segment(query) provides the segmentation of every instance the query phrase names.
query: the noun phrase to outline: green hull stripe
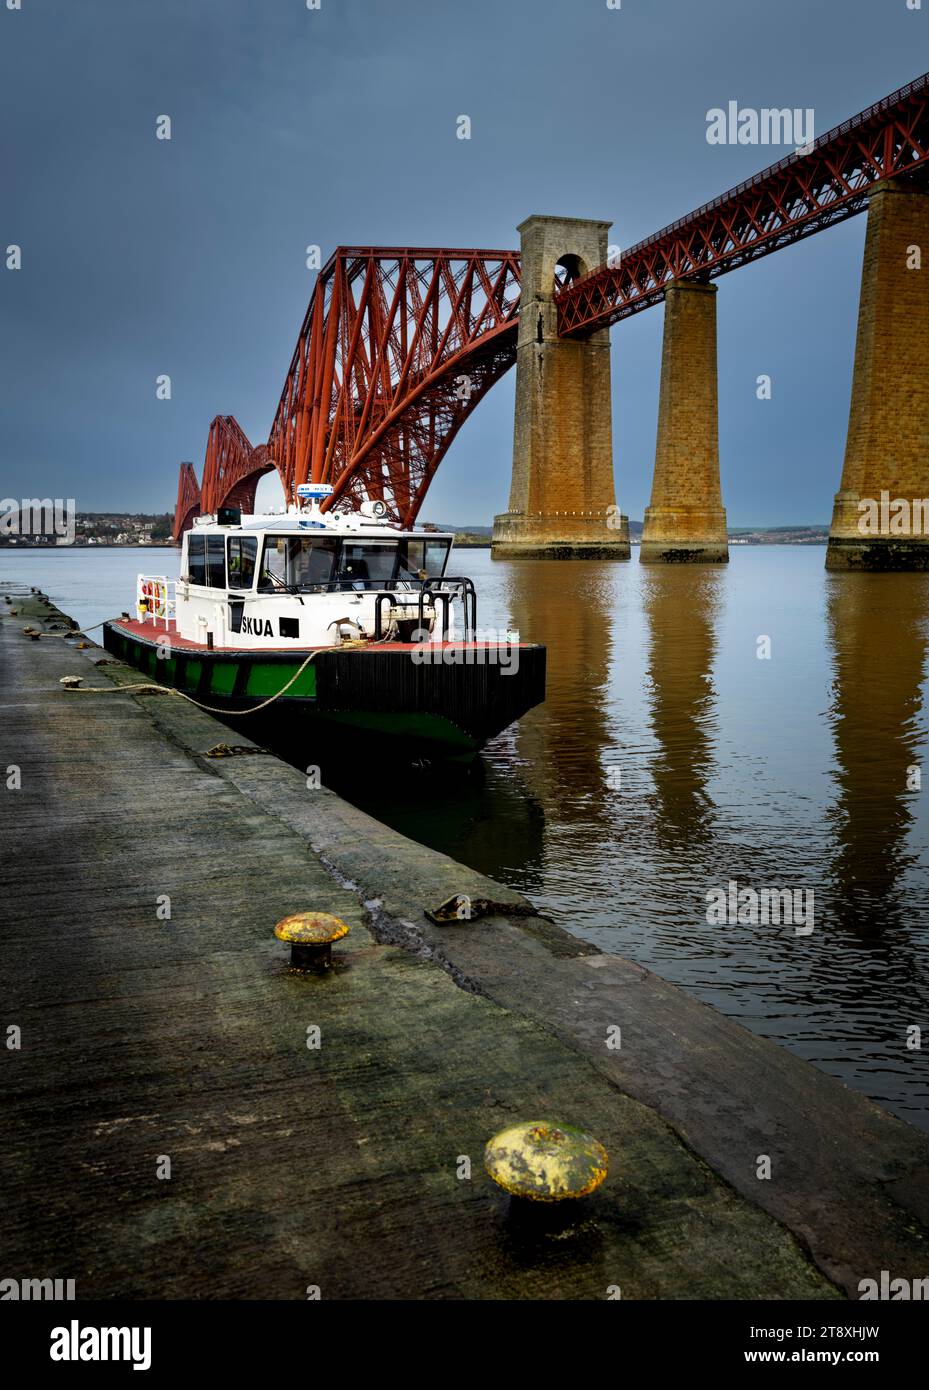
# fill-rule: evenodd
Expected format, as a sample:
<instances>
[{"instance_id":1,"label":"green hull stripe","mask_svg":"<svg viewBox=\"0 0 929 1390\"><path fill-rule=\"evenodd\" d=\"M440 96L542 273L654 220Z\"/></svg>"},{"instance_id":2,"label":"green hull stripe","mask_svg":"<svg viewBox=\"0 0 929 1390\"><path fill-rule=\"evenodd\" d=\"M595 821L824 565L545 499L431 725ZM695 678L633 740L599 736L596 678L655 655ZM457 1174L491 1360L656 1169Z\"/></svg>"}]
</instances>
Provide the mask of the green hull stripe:
<instances>
[{"instance_id":1,"label":"green hull stripe","mask_svg":"<svg viewBox=\"0 0 929 1390\"><path fill-rule=\"evenodd\" d=\"M221 697L242 696L249 698L262 699L278 694L299 669L304 657L292 661L273 663L237 659L225 661L220 657L208 662L179 653L160 660L156 648L116 633L114 644L120 657L153 679L196 696L211 694ZM286 692L288 697L311 699L316 696L316 673L312 662Z\"/></svg>"},{"instance_id":2,"label":"green hull stripe","mask_svg":"<svg viewBox=\"0 0 929 1390\"><path fill-rule=\"evenodd\" d=\"M211 683L211 694L230 696L234 687L238 666L220 661L215 661L212 666Z\"/></svg>"},{"instance_id":3,"label":"green hull stripe","mask_svg":"<svg viewBox=\"0 0 929 1390\"><path fill-rule=\"evenodd\" d=\"M265 696L273 694L281 689L299 668L300 662L285 666L280 664L274 665L258 662L251 662L244 692L249 696ZM316 672L312 662L287 691L287 696L307 698L314 698L316 694Z\"/></svg>"}]
</instances>

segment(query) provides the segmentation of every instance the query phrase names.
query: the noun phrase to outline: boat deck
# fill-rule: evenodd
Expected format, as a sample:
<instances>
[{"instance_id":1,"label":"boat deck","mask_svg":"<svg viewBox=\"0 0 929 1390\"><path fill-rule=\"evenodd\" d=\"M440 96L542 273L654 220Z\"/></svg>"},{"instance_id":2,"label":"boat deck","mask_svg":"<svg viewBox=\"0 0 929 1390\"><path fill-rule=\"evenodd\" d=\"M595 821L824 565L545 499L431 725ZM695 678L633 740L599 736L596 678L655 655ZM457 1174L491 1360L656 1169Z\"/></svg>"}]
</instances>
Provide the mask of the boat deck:
<instances>
[{"instance_id":1,"label":"boat deck","mask_svg":"<svg viewBox=\"0 0 929 1390\"><path fill-rule=\"evenodd\" d=\"M329 646L318 648L303 645L295 641L279 645L240 647L215 645L211 648L179 635L175 620L149 619L142 621L135 619L119 619L108 625L133 637L156 645L167 637L173 649L195 653L230 654L256 656L264 653L290 655L305 654L312 650L339 651L339 646ZM458 640L430 643L430 649L486 649L497 647L495 643L482 641ZM380 651L406 653L421 649L423 643L377 642L372 641L367 645ZM538 644L512 643L512 649L527 650Z\"/></svg>"}]
</instances>

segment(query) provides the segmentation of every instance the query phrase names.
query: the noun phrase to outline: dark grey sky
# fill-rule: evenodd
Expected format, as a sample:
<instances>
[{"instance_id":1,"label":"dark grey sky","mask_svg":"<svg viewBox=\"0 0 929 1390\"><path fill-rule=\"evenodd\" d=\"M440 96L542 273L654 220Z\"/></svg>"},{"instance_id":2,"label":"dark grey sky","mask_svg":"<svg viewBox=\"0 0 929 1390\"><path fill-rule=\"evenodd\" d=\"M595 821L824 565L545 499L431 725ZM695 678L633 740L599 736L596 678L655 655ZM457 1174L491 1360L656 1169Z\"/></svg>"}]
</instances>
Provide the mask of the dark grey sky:
<instances>
[{"instance_id":1,"label":"dark grey sky","mask_svg":"<svg viewBox=\"0 0 929 1390\"><path fill-rule=\"evenodd\" d=\"M3 128L0 245L22 244L23 270L0 269L0 496L74 495L80 508L173 509L179 459L201 463L213 414L234 413L254 443L266 439L314 277L305 267L305 245L368 244L518 246L515 225L532 212L612 218L614 241L627 246L789 152L781 148L709 146L705 113L727 105L815 108L817 135L929 68L929 0L915 12L902 0L624 0L618 12L601 0L323 0L319 12L296 0L32 0L11 13L0 0L0 108ZM719 281L721 449L724 493L731 524L828 521L844 448L864 221L859 218ZM647 504L654 450L662 311L656 307L613 329L615 462L621 504L635 518ZM438 473L423 516L485 524L506 505L510 473L514 374L510 373L475 412ZM759 373L773 376L773 401L755 399ZM171 374L173 399L155 400L157 374ZM172 142L155 140L155 118L172 117ZM472 119L472 141L456 140L457 115Z\"/></svg>"}]
</instances>

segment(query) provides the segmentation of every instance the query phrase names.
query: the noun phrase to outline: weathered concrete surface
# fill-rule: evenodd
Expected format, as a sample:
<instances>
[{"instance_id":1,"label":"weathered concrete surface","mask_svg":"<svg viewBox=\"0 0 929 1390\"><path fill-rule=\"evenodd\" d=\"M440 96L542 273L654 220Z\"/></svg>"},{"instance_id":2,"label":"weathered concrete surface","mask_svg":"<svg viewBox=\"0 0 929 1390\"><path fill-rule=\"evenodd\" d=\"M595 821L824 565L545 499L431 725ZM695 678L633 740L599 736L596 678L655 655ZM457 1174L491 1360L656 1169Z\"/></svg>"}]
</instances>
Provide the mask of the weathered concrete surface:
<instances>
[{"instance_id":1,"label":"weathered concrete surface","mask_svg":"<svg viewBox=\"0 0 929 1390\"><path fill-rule=\"evenodd\" d=\"M297 830L346 879L356 884L371 907L381 938L391 937L441 963L461 985L531 1019L583 1054L625 1093L655 1109L708 1164L736 1188L794 1231L829 1278L855 1297L859 1281L882 1269L929 1270L929 1138L842 1084L623 958L604 954L542 918L498 917L450 926L434 926L422 912L455 893L525 904L524 899L451 860L415 844L323 789L306 795L301 777L255 759L224 762L221 774ZM764 1153L773 1159L770 1181L756 1178L756 1158ZM616 1025L621 1028L622 1048L614 1051L606 1043Z\"/></svg>"},{"instance_id":2,"label":"weathered concrete surface","mask_svg":"<svg viewBox=\"0 0 929 1390\"><path fill-rule=\"evenodd\" d=\"M194 707L164 696L63 694L57 678L74 670L102 689L138 676L57 641L24 639L21 619L0 618L1 767L20 766L23 788L3 791L3 1025L23 1028L22 1050L0 1052L4 1123L0 1147L7 1212L0 1236L3 1275L76 1277L79 1297L303 1297L312 1283L328 1298L601 1298L616 1284L626 1298L833 1297L825 1271L922 1273L929 1262L916 1219L927 1146L920 1136L817 1073L621 960L600 955L541 919L500 917L455 928L430 928L421 909L454 891L514 900L507 892L394 834L267 755L210 761L201 754L217 743L243 741ZM543 1114L588 1126L611 1152L611 1175L562 1239L519 1233L480 1167L484 1140L511 1121ZM271 928L279 916L309 905L337 913L353 926L330 978L293 977ZM773 1181L748 1181L758 1152L773 1154ZM604 1021L623 1026L623 1052L605 1052ZM699 1156L714 1149L741 1196ZM778 1205L794 1214L799 1243L770 1212ZM171 895L171 921L157 920L157 898ZM171 1180L155 1177L160 1155L172 1158ZM470 1182L455 1175L462 1154L474 1165ZM320 1027L322 1047L307 1049L307 1027Z\"/></svg>"}]
</instances>

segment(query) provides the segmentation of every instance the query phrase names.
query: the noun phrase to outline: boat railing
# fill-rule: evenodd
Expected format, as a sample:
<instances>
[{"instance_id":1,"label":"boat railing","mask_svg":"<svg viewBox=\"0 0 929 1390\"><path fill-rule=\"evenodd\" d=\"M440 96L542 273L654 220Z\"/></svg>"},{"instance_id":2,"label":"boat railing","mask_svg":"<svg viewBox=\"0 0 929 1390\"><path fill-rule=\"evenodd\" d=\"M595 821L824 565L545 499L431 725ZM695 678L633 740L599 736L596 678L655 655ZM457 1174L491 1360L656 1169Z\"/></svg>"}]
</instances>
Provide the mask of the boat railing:
<instances>
[{"instance_id":1,"label":"boat railing","mask_svg":"<svg viewBox=\"0 0 929 1390\"><path fill-rule=\"evenodd\" d=\"M137 579L137 589L136 606L139 621L168 622L176 619L176 603L175 582L164 575L154 575L138 574Z\"/></svg>"},{"instance_id":2,"label":"boat railing","mask_svg":"<svg viewBox=\"0 0 929 1390\"><path fill-rule=\"evenodd\" d=\"M271 578L266 575L259 577L257 588L259 594L289 593L294 594L357 593L376 594L380 592L391 592L401 595L415 595L424 586L433 590L448 584L457 588L461 585L472 585L470 579L447 576L432 576L422 579L415 576L409 576L387 579L373 579L354 576L334 578L317 582L310 581L290 583L278 576Z\"/></svg>"},{"instance_id":3,"label":"boat railing","mask_svg":"<svg viewBox=\"0 0 929 1390\"><path fill-rule=\"evenodd\" d=\"M425 630L427 619L435 619L437 604L441 609L441 641L447 640L450 628L452 603L460 598L463 609L464 638L473 637L477 630L477 599L473 583L468 577L444 577L411 582L411 588L405 592L414 600L418 610L418 629L421 634ZM404 600L403 591L381 589L375 597L375 640L381 641L390 625L384 626L384 605L392 611L397 606L409 607L409 599Z\"/></svg>"}]
</instances>

